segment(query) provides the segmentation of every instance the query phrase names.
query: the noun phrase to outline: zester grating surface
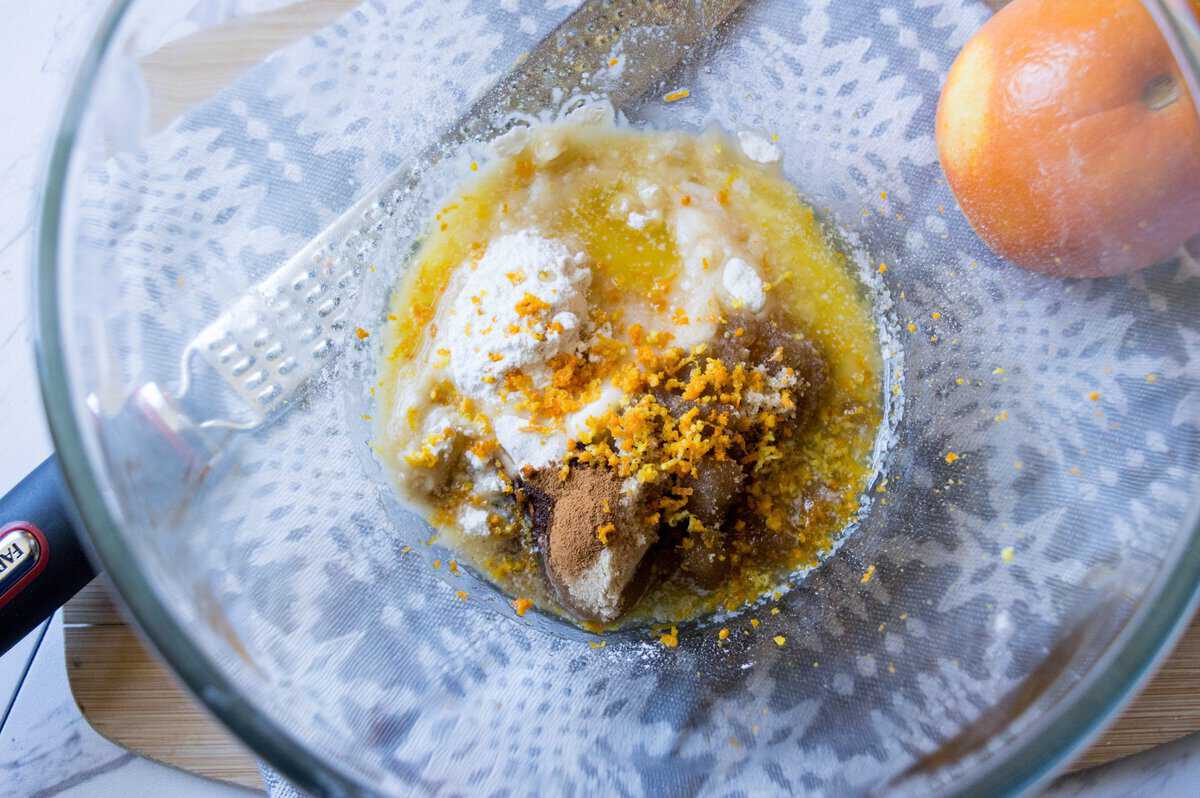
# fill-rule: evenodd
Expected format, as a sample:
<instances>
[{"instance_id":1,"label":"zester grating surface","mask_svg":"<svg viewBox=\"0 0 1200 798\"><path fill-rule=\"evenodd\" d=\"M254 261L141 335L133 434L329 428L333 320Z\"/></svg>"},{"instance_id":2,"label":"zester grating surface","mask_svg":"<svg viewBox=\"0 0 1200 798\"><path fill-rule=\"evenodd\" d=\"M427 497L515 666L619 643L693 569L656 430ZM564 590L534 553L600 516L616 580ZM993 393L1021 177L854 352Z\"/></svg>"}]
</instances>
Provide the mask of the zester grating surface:
<instances>
[{"instance_id":1,"label":"zester grating surface","mask_svg":"<svg viewBox=\"0 0 1200 798\"><path fill-rule=\"evenodd\" d=\"M297 389L330 358L343 327L349 303L345 300L356 279L356 263L347 259L325 258L298 270L289 266L275 273L239 300L198 336L192 346L254 412L257 418L264 417Z\"/></svg>"}]
</instances>

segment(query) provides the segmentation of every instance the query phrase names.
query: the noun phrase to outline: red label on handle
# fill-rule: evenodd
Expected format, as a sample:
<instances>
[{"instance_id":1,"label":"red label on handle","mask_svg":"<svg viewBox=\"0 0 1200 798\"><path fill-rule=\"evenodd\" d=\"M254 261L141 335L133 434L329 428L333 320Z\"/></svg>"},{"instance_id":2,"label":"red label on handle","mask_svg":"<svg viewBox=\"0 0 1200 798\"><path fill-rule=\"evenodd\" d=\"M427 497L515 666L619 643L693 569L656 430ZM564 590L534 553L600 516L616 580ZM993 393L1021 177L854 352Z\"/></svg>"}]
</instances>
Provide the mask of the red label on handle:
<instances>
[{"instance_id":1,"label":"red label on handle","mask_svg":"<svg viewBox=\"0 0 1200 798\"><path fill-rule=\"evenodd\" d=\"M0 609L17 595L45 569L50 554L47 540L41 530L31 522L19 521L0 527Z\"/></svg>"}]
</instances>

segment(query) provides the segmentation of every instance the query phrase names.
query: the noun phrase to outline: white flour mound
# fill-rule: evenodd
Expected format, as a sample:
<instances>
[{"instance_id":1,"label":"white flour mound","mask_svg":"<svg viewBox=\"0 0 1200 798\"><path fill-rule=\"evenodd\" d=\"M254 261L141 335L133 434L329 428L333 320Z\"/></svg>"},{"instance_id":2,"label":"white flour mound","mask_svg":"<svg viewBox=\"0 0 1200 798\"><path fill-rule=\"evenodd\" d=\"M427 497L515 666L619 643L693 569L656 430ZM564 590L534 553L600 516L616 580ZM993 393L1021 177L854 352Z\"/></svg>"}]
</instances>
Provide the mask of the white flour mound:
<instances>
[{"instance_id":1,"label":"white flour mound","mask_svg":"<svg viewBox=\"0 0 1200 798\"><path fill-rule=\"evenodd\" d=\"M462 264L462 283L435 342L435 352L448 352L450 376L460 394L488 402L494 401L507 373L519 369L535 377L545 373L545 363L560 352L572 350L579 341L579 328L587 315L588 304L586 294L592 276L582 252L572 253L561 241L544 237L534 231L523 230L494 239L478 262Z\"/></svg>"}]
</instances>

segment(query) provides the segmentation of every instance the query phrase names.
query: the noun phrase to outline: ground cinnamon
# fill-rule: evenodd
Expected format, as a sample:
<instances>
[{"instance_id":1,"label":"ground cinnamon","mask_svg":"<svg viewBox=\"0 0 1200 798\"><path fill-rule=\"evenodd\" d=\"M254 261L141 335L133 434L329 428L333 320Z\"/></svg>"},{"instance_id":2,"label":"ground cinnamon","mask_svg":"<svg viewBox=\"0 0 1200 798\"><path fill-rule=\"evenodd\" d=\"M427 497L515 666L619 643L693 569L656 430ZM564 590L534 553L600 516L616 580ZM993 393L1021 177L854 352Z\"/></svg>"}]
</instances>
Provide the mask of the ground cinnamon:
<instances>
[{"instance_id":1,"label":"ground cinnamon","mask_svg":"<svg viewBox=\"0 0 1200 798\"><path fill-rule=\"evenodd\" d=\"M575 466L562 478L560 465L555 464L527 474L522 486L533 522L534 533L540 545L547 578L565 609L581 619L607 622L616 618L639 596L645 585L643 564L649 549L657 540L657 530L644 519L647 513L642 502L634 501L622 493L623 480L614 472L602 466Z\"/></svg>"},{"instance_id":2,"label":"ground cinnamon","mask_svg":"<svg viewBox=\"0 0 1200 798\"><path fill-rule=\"evenodd\" d=\"M571 469L565 480L561 479L555 465L536 472L530 481L553 500L552 519L548 529L549 557L551 566L561 576L569 578L577 577L589 566L604 547L597 534L597 529L614 522L614 512L619 510L621 480L609 470L597 467ZM606 536L610 545L618 545L623 531L618 528Z\"/></svg>"}]
</instances>

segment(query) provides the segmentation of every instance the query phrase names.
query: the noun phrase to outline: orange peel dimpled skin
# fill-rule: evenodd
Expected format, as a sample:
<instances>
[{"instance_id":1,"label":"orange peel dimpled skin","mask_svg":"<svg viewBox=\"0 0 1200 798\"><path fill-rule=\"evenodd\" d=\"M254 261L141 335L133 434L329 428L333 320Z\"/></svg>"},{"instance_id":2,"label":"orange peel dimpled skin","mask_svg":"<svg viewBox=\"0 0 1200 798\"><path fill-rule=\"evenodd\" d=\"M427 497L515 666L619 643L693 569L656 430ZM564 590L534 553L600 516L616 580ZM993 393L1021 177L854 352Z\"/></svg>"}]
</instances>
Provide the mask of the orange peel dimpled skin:
<instances>
[{"instance_id":1,"label":"orange peel dimpled skin","mask_svg":"<svg viewBox=\"0 0 1200 798\"><path fill-rule=\"evenodd\" d=\"M1165 259L1200 230L1200 122L1184 78L1157 26L1138 0L1016 0L991 18L965 46L950 70L939 104L936 131L941 164L961 207L977 234L998 254L1025 268L1058 276L1107 276L1129 272ZM1190 0L1199 19L1200 0Z\"/></svg>"}]
</instances>

